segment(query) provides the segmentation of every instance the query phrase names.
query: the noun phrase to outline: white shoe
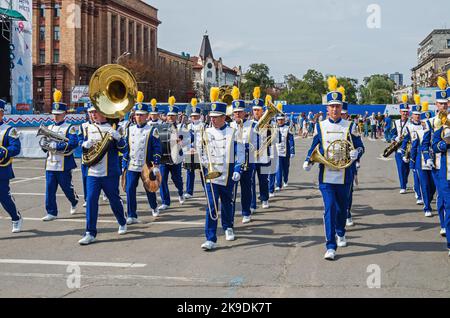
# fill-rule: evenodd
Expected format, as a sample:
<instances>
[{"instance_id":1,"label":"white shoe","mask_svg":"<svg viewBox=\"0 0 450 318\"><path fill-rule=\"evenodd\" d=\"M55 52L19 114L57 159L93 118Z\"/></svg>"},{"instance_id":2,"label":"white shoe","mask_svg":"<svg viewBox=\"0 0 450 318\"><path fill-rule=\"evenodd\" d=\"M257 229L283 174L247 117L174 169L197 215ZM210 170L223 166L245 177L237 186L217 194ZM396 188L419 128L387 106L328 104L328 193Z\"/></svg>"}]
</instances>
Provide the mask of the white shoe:
<instances>
[{"instance_id":1,"label":"white shoe","mask_svg":"<svg viewBox=\"0 0 450 318\"><path fill-rule=\"evenodd\" d=\"M417 200L416 204L419 205L423 205L424 204L423 200Z\"/></svg>"},{"instance_id":2,"label":"white shoe","mask_svg":"<svg viewBox=\"0 0 450 318\"><path fill-rule=\"evenodd\" d=\"M276 187L275 190L277 192L279 192L281 190L280 187Z\"/></svg>"},{"instance_id":3,"label":"white shoe","mask_svg":"<svg viewBox=\"0 0 450 318\"><path fill-rule=\"evenodd\" d=\"M269 202L268 201L264 201L262 204L262 208L264 209L268 209L269 207Z\"/></svg>"},{"instance_id":4,"label":"white shoe","mask_svg":"<svg viewBox=\"0 0 450 318\"><path fill-rule=\"evenodd\" d=\"M108 201L108 199L106 195L104 194L103 193L102 199L104 202Z\"/></svg>"},{"instance_id":5,"label":"white shoe","mask_svg":"<svg viewBox=\"0 0 450 318\"><path fill-rule=\"evenodd\" d=\"M283 188L287 188L288 187L288 183L284 183L283 186Z\"/></svg>"},{"instance_id":6,"label":"white shoe","mask_svg":"<svg viewBox=\"0 0 450 318\"><path fill-rule=\"evenodd\" d=\"M43 219L42 217L42 221L47 222L53 221L57 219L57 217L49 214L47 214Z\"/></svg>"},{"instance_id":7,"label":"white shoe","mask_svg":"<svg viewBox=\"0 0 450 318\"><path fill-rule=\"evenodd\" d=\"M168 209L169 207L170 206L164 204L162 205L158 208L158 210L163 211Z\"/></svg>"},{"instance_id":8,"label":"white shoe","mask_svg":"<svg viewBox=\"0 0 450 318\"><path fill-rule=\"evenodd\" d=\"M215 249L217 246L217 244L211 241L206 241L205 243L201 245L201 248L206 251L209 251Z\"/></svg>"},{"instance_id":9,"label":"white shoe","mask_svg":"<svg viewBox=\"0 0 450 318\"><path fill-rule=\"evenodd\" d=\"M184 193L184 199L187 200L192 198L193 196L190 194L186 193L185 195Z\"/></svg>"},{"instance_id":10,"label":"white shoe","mask_svg":"<svg viewBox=\"0 0 450 318\"><path fill-rule=\"evenodd\" d=\"M444 228L443 227L440 231L440 234L442 237L446 237L446 229Z\"/></svg>"},{"instance_id":11,"label":"white shoe","mask_svg":"<svg viewBox=\"0 0 450 318\"><path fill-rule=\"evenodd\" d=\"M336 251L332 249L328 250L327 249L326 255L325 253L324 259L329 260L335 260L336 255Z\"/></svg>"},{"instance_id":12,"label":"white shoe","mask_svg":"<svg viewBox=\"0 0 450 318\"><path fill-rule=\"evenodd\" d=\"M78 207L74 206L76 207L71 207L70 212L71 215L73 215L77 214L77 210L75 209Z\"/></svg>"},{"instance_id":13,"label":"white shoe","mask_svg":"<svg viewBox=\"0 0 450 318\"><path fill-rule=\"evenodd\" d=\"M242 222L243 224L247 224L251 222L251 217L249 216L244 216Z\"/></svg>"},{"instance_id":14,"label":"white shoe","mask_svg":"<svg viewBox=\"0 0 450 318\"><path fill-rule=\"evenodd\" d=\"M352 218L348 218L346 222L346 226L351 227L355 226L354 225L354 223L352 219Z\"/></svg>"},{"instance_id":15,"label":"white shoe","mask_svg":"<svg viewBox=\"0 0 450 318\"><path fill-rule=\"evenodd\" d=\"M432 218L430 217L434 217L433 216L432 212L428 212L430 211L426 212L425 213L425 217Z\"/></svg>"},{"instance_id":16,"label":"white shoe","mask_svg":"<svg viewBox=\"0 0 450 318\"><path fill-rule=\"evenodd\" d=\"M400 192L400 194L406 194L407 193L406 189L401 189Z\"/></svg>"},{"instance_id":17,"label":"white shoe","mask_svg":"<svg viewBox=\"0 0 450 318\"><path fill-rule=\"evenodd\" d=\"M153 210L152 211L152 216L154 217L158 217L160 213L158 208Z\"/></svg>"},{"instance_id":18,"label":"white shoe","mask_svg":"<svg viewBox=\"0 0 450 318\"><path fill-rule=\"evenodd\" d=\"M450 249L448 255L450 258Z\"/></svg>"},{"instance_id":19,"label":"white shoe","mask_svg":"<svg viewBox=\"0 0 450 318\"><path fill-rule=\"evenodd\" d=\"M21 232L21 228L23 223L23 219L22 217L17 221L13 221L12 224L12 233L19 233Z\"/></svg>"},{"instance_id":20,"label":"white shoe","mask_svg":"<svg viewBox=\"0 0 450 318\"><path fill-rule=\"evenodd\" d=\"M127 233L127 226L126 224L123 226L119 226L118 234L121 235L123 235Z\"/></svg>"},{"instance_id":21,"label":"white shoe","mask_svg":"<svg viewBox=\"0 0 450 318\"><path fill-rule=\"evenodd\" d=\"M87 207L87 202L84 202L83 205L84 208Z\"/></svg>"},{"instance_id":22,"label":"white shoe","mask_svg":"<svg viewBox=\"0 0 450 318\"><path fill-rule=\"evenodd\" d=\"M275 197L275 193L270 193L269 196L269 198L274 198Z\"/></svg>"},{"instance_id":23,"label":"white shoe","mask_svg":"<svg viewBox=\"0 0 450 318\"><path fill-rule=\"evenodd\" d=\"M84 237L80 240L77 242L81 245L88 245L94 242L95 242L96 238L91 235L89 234L91 233L86 233Z\"/></svg>"},{"instance_id":24,"label":"white shoe","mask_svg":"<svg viewBox=\"0 0 450 318\"><path fill-rule=\"evenodd\" d=\"M181 204L182 206L185 202L185 200L184 196L180 196L179 199L180 206Z\"/></svg>"},{"instance_id":25,"label":"white shoe","mask_svg":"<svg viewBox=\"0 0 450 318\"><path fill-rule=\"evenodd\" d=\"M127 225L139 224L140 223L138 219L136 218L128 217L127 220Z\"/></svg>"},{"instance_id":26,"label":"white shoe","mask_svg":"<svg viewBox=\"0 0 450 318\"><path fill-rule=\"evenodd\" d=\"M337 243L338 247L347 247L347 244L345 236L343 237L341 237L337 236Z\"/></svg>"},{"instance_id":27,"label":"white shoe","mask_svg":"<svg viewBox=\"0 0 450 318\"><path fill-rule=\"evenodd\" d=\"M226 239L226 241L234 241L235 239L235 235L233 229L230 228L225 231Z\"/></svg>"}]
</instances>

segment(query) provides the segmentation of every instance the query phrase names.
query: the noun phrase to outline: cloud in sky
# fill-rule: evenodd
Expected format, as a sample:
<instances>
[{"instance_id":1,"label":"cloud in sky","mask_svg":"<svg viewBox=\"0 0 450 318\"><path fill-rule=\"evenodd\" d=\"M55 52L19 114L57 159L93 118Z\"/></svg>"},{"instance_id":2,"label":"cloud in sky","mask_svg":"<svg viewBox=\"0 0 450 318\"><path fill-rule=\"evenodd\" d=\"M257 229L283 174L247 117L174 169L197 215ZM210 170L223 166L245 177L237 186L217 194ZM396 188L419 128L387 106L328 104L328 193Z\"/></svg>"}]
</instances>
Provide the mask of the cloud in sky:
<instances>
[{"instance_id":1,"label":"cloud in sky","mask_svg":"<svg viewBox=\"0 0 450 318\"><path fill-rule=\"evenodd\" d=\"M188 52L192 55L198 55L203 34L208 29L215 57L222 57L227 66L243 65L244 71L252 62L268 64L274 77L280 82L287 73L302 76L308 68L313 68L325 74L354 77L360 80L366 76L376 73L392 73L398 71L404 74L406 79L410 79L410 69L416 65L418 44L434 29L450 27L448 16L450 5L449 0L435 0L431 3L421 0L339 0L282 0L272 1L250 0L193 0L189 1L171 0L150 0L149 3L159 9L159 18L162 22L159 31L158 39L160 47L176 52ZM377 4L380 9L380 28L374 29L368 28L367 21L371 13L367 11L370 4Z\"/></svg>"}]
</instances>

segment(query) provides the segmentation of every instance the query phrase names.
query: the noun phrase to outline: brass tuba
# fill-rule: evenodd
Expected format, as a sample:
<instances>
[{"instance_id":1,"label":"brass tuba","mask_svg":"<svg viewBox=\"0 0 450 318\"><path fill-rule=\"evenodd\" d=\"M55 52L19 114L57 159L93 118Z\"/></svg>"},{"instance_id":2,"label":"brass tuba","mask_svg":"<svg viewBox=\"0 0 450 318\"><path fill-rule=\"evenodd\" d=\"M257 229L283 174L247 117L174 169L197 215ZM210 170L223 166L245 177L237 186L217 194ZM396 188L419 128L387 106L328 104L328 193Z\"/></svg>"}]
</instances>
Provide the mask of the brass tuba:
<instances>
[{"instance_id":1,"label":"brass tuba","mask_svg":"<svg viewBox=\"0 0 450 318\"><path fill-rule=\"evenodd\" d=\"M343 170L349 168L353 163L350 157L350 152L354 150L353 144L347 140L336 140L328 146L323 156L320 152L320 145L317 146L312 155L309 162L313 162L325 165L327 167L333 170Z\"/></svg>"},{"instance_id":2,"label":"brass tuba","mask_svg":"<svg viewBox=\"0 0 450 318\"><path fill-rule=\"evenodd\" d=\"M113 129L116 129L117 121L132 109L137 95L137 82L134 76L129 70L122 66L117 64L109 64L101 67L94 73L90 80L89 89L90 99L94 108L112 122ZM95 165L101 161L108 150L110 145L113 140L112 136L108 132L102 136L102 140L88 150L83 150L83 163L90 167Z\"/></svg>"},{"instance_id":3,"label":"brass tuba","mask_svg":"<svg viewBox=\"0 0 450 318\"><path fill-rule=\"evenodd\" d=\"M450 138L444 136L450 131L450 114L446 111L444 111L439 113L435 120L434 124L435 130L439 130L439 129L443 128L442 131L441 138L448 144L450 144Z\"/></svg>"},{"instance_id":4,"label":"brass tuba","mask_svg":"<svg viewBox=\"0 0 450 318\"><path fill-rule=\"evenodd\" d=\"M258 122L255 128L257 132L265 128L270 128L270 123L274 117L280 114L284 115L284 113L277 108L272 102L269 102L267 106L267 110L266 111Z\"/></svg>"}]
</instances>

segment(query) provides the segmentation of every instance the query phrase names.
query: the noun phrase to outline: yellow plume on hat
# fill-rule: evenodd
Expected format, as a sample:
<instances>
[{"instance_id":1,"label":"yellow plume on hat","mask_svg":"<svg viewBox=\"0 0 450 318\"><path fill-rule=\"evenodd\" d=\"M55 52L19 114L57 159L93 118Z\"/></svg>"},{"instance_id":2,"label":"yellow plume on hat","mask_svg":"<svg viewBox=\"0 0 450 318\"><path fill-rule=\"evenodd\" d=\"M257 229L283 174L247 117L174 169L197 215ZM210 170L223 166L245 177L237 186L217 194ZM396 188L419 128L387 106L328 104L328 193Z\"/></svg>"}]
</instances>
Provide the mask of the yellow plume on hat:
<instances>
[{"instance_id":1,"label":"yellow plume on hat","mask_svg":"<svg viewBox=\"0 0 450 318\"><path fill-rule=\"evenodd\" d=\"M62 92L56 89L53 95L54 102L59 103L61 101L62 97Z\"/></svg>"},{"instance_id":2,"label":"yellow plume on hat","mask_svg":"<svg viewBox=\"0 0 450 318\"><path fill-rule=\"evenodd\" d=\"M341 93L343 96L343 101L346 101L346 92L345 88L341 85L338 89L337 87L337 91Z\"/></svg>"},{"instance_id":3,"label":"yellow plume on hat","mask_svg":"<svg viewBox=\"0 0 450 318\"><path fill-rule=\"evenodd\" d=\"M137 104L138 103L142 103L144 99L144 95L142 91L138 91L136 99Z\"/></svg>"},{"instance_id":4,"label":"yellow plume on hat","mask_svg":"<svg viewBox=\"0 0 450 318\"><path fill-rule=\"evenodd\" d=\"M192 98L191 103L192 106L195 107L197 106L198 102L199 101L195 98Z\"/></svg>"},{"instance_id":5,"label":"yellow plume on hat","mask_svg":"<svg viewBox=\"0 0 450 318\"><path fill-rule=\"evenodd\" d=\"M329 77L327 81L328 83L329 91L331 91L332 92L337 90L338 85L338 81L336 77L334 76L330 77Z\"/></svg>"},{"instance_id":6,"label":"yellow plume on hat","mask_svg":"<svg viewBox=\"0 0 450 318\"><path fill-rule=\"evenodd\" d=\"M151 104L154 108L157 104L157 100L154 98L153 98L150 103L151 103Z\"/></svg>"},{"instance_id":7,"label":"yellow plume on hat","mask_svg":"<svg viewBox=\"0 0 450 318\"><path fill-rule=\"evenodd\" d=\"M232 93L231 94L234 100L239 100L240 98L240 91L238 87L234 86L232 90Z\"/></svg>"},{"instance_id":8,"label":"yellow plume on hat","mask_svg":"<svg viewBox=\"0 0 450 318\"><path fill-rule=\"evenodd\" d=\"M169 98L168 102L170 106L174 106L174 105L176 101L175 97L173 96L169 97Z\"/></svg>"},{"instance_id":9,"label":"yellow plume on hat","mask_svg":"<svg viewBox=\"0 0 450 318\"><path fill-rule=\"evenodd\" d=\"M210 99L212 103L214 103L218 101L219 96L220 92L220 88L216 87L212 87L210 91Z\"/></svg>"},{"instance_id":10,"label":"yellow plume on hat","mask_svg":"<svg viewBox=\"0 0 450 318\"><path fill-rule=\"evenodd\" d=\"M282 103L278 103L277 105L277 109L281 112L283 111L283 104Z\"/></svg>"},{"instance_id":11,"label":"yellow plume on hat","mask_svg":"<svg viewBox=\"0 0 450 318\"><path fill-rule=\"evenodd\" d=\"M450 68L447 72L447 82L450 83Z\"/></svg>"},{"instance_id":12,"label":"yellow plume on hat","mask_svg":"<svg viewBox=\"0 0 450 318\"><path fill-rule=\"evenodd\" d=\"M260 87L255 87L253 93L254 100L255 99L259 99L261 96L261 91Z\"/></svg>"},{"instance_id":13,"label":"yellow plume on hat","mask_svg":"<svg viewBox=\"0 0 450 318\"><path fill-rule=\"evenodd\" d=\"M406 104L408 101L408 95L407 94L403 94L402 97L402 102Z\"/></svg>"},{"instance_id":14,"label":"yellow plume on hat","mask_svg":"<svg viewBox=\"0 0 450 318\"><path fill-rule=\"evenodd\" d=\"M272 96L270 95L266 95L265 101L265 105L268 106L272 103Z\"/></svg>"},{"instance_id":15,"label":"yellow plume on hat","mask_svg":"<svg viewBox=\"0 0 450 318\"><path fill-rule=\"evenodd\" d=\"M447 82L445 78L441 77L438 77L438 86L441 90L445 90L447 86Z\"/></svg>"},{"instance_id":16,"label":"yellow plume on hat","mask_svg":"<svg viewBox=\"0 0 450 318\"><path fill-rule=\"evenodd\" d=\"M424 112L429 111L429 102L425 101L423 102L422 103L422 111Z\"/></svg>"},{"instance_id":17,"label":"yellow plume on hat","mask_svg":"<svg viewBox=\"0 0 450 318\"><path fill-rule=\"evenodd\" d=\"M421 99L420 95L418 94L414 94L414 97L415 105L420 105Z\"/></svg>"}]
</instances>

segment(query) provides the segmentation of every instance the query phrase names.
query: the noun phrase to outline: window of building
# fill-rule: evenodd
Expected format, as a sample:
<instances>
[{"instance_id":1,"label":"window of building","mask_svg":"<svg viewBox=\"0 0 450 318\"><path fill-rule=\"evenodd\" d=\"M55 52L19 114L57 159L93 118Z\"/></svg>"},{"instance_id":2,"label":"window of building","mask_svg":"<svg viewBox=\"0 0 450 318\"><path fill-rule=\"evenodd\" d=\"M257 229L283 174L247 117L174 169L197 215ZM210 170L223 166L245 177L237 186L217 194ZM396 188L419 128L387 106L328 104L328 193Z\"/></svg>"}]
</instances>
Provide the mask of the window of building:
<instances>
[{"instance_id":1,"label":"window of building","mask_svg":"<svg viewBox=\"0 0 450 318\"><path fill-rule=\"evenodd\" d=\"M39 63L41 64L45 64L45 51L44 49L40 49L39 54Z\"/></svg>"},{"instance_id":2,"label":"window of building","mask_svg":"<svg viewBox=\"0 0 450 318\"><path fill-rule=\"evenodd\" d=\"M60 58L60 54L59 50L57 50L55 49L53 53L53 63L55 64L59 63Z\"/></svg>"},{"instance_id":3,"label":"window of building","mask_svg":"<svg viewBox=\"0 0 450 318\"><path fill-rule=\"evenodd\" d=\"M60 39L60 28L59 26L55 26L54 29L54 39L55 41L59 41Z\"/></svg>"},{"instance_id":4,"label":"window of building","mask_svg":"<svg viewBox=\"0 0 450 318\"><path fill-rule=\"evenodd\" d=\"M447 39L447 48L450 49L450 39Z\"/></svg>"},{"instance_id":5,"label":"window of building","mask_svg":"<svg viewBox=\"0 0 450 318\"><path fill-rule=\"evenodd\" d=\"M39 30L39 35L40 41L44 41L45 39L45 26L41 26Z\"/></svg>"},{"instance_id":6,"label":"window of building","mask_svg":"<svg viewBox=\"0 0 450 318\"><path fill-rule=\"evenodd\" d=\"M61 15L61 6L59 4L55 4L54 9L54 17L60 17Z\"/></svg>"},{"instance_id":7,"label":"window of building","mask_svg":"<svg viewBox=\"0 0 450 318\"><path fill-rule=\"evenodd\" d=\"M45 18L45 4L41 4L39 8L39 12L40 18Z\"/></svg>"},{"instance_id":8,"label":"window of building","mask_svg":"<svg viewBox=\"0 0 450 318\"><path fill-rule=\"evenodd\" d=\"M213 75L211 71L208 71L207 74L207 78L210 78L208 79L212 78L212 74Z\"/></svg>"}]
</instances>

